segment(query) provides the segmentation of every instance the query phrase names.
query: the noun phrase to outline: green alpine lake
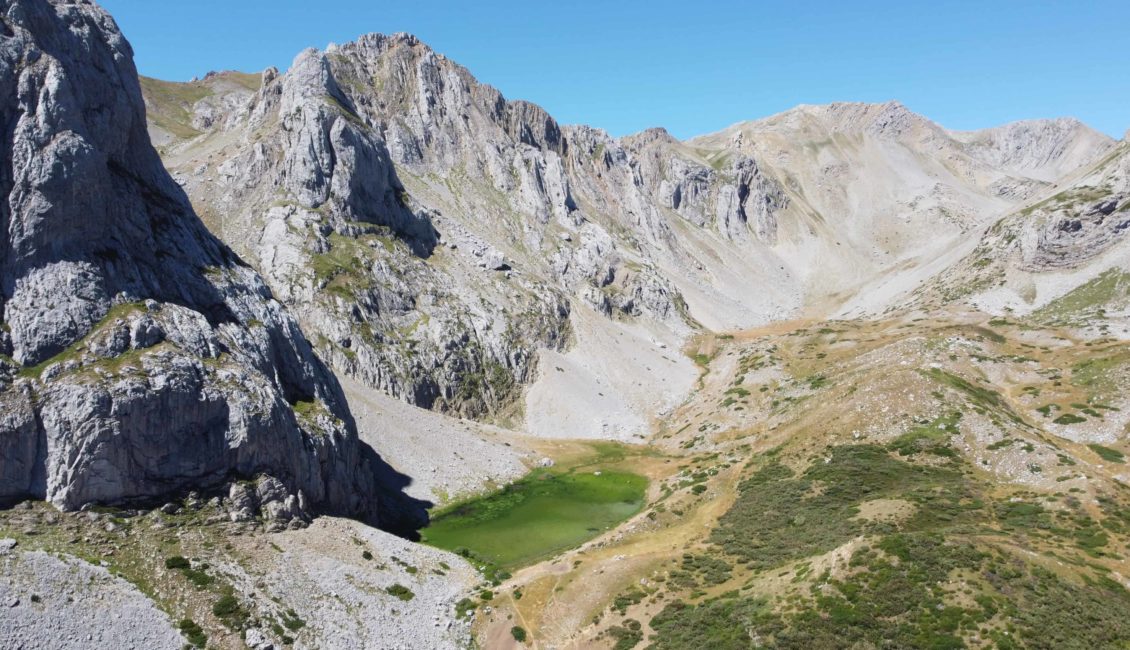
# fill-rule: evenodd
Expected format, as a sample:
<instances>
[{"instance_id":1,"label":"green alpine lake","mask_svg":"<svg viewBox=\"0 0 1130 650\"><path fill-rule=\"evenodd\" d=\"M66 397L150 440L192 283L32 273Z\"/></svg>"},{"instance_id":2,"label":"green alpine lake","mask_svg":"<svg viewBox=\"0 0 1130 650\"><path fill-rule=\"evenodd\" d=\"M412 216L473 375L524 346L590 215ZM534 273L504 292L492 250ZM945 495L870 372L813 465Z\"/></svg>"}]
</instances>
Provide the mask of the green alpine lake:
<instances>
[{"instance_id":1,"label":"green alpine lake","mask_svg":"<svg viewBox=\"0 0 1130 650\"><path fill-rule=\"evenodd\" d=\"M434 511L430 525L420 532L426 543L508 569L528 565L574 547L606 531L638 512L643 504L648 479L633 473L588 465L565 470L540 468L499 490Z\"/></svg>"}]
</instances>

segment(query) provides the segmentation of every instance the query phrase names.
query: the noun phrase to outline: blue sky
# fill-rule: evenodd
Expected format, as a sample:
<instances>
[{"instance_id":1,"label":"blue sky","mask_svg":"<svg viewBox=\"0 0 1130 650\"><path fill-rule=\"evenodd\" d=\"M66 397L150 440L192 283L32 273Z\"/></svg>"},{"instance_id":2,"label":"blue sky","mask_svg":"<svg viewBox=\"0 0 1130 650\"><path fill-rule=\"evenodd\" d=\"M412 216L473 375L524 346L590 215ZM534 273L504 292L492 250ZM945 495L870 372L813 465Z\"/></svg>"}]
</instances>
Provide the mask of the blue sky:
<instances>
[{"instance_id":1,"label":"blue sky","mask_svg":"<svg viewBox=\"0 0 1130 650\"><path fill-rule=\"evenodd\" d=\"M590 124L620 135L662 125L681 138L714 131L738 121L770 115L800 103L897 100L951 129L978 129L1018 119L1070 115L1119 138L1130 125L1130 1L859 1L762 2L637 0L558 3L527 1L311 0L103 0L134 47L141 74L182 81L214 69L260 70L272 64L284 70L301 48L348 41L365 32L410 31L510 97L540 103L561 122Z\"/></svg>"}]
</instances>

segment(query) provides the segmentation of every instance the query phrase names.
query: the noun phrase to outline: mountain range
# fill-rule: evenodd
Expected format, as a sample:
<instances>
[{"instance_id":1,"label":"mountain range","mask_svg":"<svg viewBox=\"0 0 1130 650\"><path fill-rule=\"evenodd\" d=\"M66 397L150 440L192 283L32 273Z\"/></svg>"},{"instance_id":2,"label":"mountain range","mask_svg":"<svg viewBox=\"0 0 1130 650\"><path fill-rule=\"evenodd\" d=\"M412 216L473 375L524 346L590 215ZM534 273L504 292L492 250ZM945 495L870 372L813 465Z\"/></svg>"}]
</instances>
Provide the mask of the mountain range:
<instances>
[{"instance_id":1,"label":"mountain range","mask_svg":"<svg viewBox=\"0 0 1130 650\"><path fill-rule=\"evenodd\" d=\"M9 0L0 4L0 195L7 241L0 253L0 499L0 551L9 570L0 591L14 616L0 626L0 644L16 647L465 647L692 647L1066 647L1130 642L1117 613L1130 601L1125 456L1130 384L1130 147L1070 118L1024 121L973 132L950 131L898 103L808 105L683 141L659 127L618 138L590 126L560 124L540 106L507 98L410 34L368 34L351 43L301 51L287 71L213 72L187 83L138 77L129 45L110 16L93 2ZM615 447L610 467L649 479L639 515L503 575L472 553L452 553L416 543L428 512ZM59 608L59 636L37 621L43 601ZM120 607L146 624L103 617ZM83 598L73 596L75 571L83 574ZM98 639L80 635L99 619Z\"/></svg>"}]
</instances>

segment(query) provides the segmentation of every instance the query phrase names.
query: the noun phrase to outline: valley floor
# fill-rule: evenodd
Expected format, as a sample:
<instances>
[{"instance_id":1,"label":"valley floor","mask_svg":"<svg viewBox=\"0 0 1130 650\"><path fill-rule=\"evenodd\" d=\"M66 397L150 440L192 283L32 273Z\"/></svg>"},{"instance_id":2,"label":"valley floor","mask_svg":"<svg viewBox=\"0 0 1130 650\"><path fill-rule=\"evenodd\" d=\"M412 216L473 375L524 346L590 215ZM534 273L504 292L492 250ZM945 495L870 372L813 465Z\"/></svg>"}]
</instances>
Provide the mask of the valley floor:
<instances>
[{"instance_id":1,"label":"valley floor","mask_svg":"<svg viewBox=\"0 0 1130 650\"><path fill-rule=\"evenodd\" d=\"M533 564L479 569L459 555L412 543L346 520L319 518L309 528L268 534L258 523L232 523L212 514L206 501L148 513L113 510L61 514L40 503L0 513L0 536L18 543L6 551L3 593L16 602L9 611L87 606L64 564L73 556L108 585L96 597L123 602L157 621L149 647L175 647L178 636L216 648L281 642L298 647L524 647L556 648L815 647L1110 647L1130 640L1127 544L1130 539L1130 495L1124 440L1130 428L1130 350L1098 323L999 318L971 311L900 316L879 321L821 321L781 323L751 331L697 337L685 351L701 371L685 402L654 423L646 443L624 445L542 438L426 414L421 425L467 438L448 450L462 457L479 447L502 450L509 463L496 469L499 486L538 464L591 468L595 448L603 471L627 471L649 480L639 513L582 544ZM464 480L443 468L457 465L436 455L436 478L425 477L415 493L422 498ZM64 555L53 573L34 568L38 549ZM404 405L367 401L358 417L397 412ZM134 642L113 619L98 639ZM390 455L416 444L403 430ZM459 546L458 530L442 545Z\"/></svg>"}]
</instances>

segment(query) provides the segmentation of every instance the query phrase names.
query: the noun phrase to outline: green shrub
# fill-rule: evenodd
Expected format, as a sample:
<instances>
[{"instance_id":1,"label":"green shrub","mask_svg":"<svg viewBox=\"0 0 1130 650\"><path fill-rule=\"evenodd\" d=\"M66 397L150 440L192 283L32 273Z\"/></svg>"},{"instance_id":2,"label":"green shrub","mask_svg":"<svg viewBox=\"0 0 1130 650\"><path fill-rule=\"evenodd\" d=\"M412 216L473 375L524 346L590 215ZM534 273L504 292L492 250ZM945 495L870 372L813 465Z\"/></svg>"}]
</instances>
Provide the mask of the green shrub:
<instances>
[{"instance_id":1,"label":"green shrub","mask_svg":"<svg viewBox=\"0 0 1130 650\"><path fill-rule=\"evenodd\" d=\"M233 595L229 594L223 596L213 604L212 611L214 615L221 618L228 617L238 612L240 608L238 600Z\"/></svg>"},{"instance_id":2,"label":"green shrub","mask_svg":"<svg viewBox=\"0 0 1130 650\"><path fill-rule=\"evenodd\" d=\"M292 631L298 631L306 626L306 622L298 616L298 614L292 609L288 609L283 618L283 623L286 628Z\"/></svg>"},{"instance_id":3,"label":"green shrub","mask_svg":"<svg viewBox=\"0 0 1130 650\"><path fill-rule=\"evenodd\" d=\"M949 438L957 431L956 424L962 416L959 411L936 419L928 424L917 426L894 440L889 446L892 451L896 451L900 456L912 456L921 452L951 458L956 458L956 452L949 446Z\"/></svg>"},{"instance_id":4,"label":"green shrub","mask_svg":"<svg viewBox=\"0 0 1130 650\"><path fill-rule=\"evenodd\" d=\"M527 637L527 633L525 629L519 626L513 626L511 629L511 634L514 639L520 643L526 642Z\"/></svg>"},{"instance_id":5,"label":"green shrub","mask_svg":"<svg viewBox=\"0 0 1130 650\"><path fill-rule=\"evenodd\" d=\"M1063 425L1073 424L1085 422L1086 419L1078 415L1071 413L1066 413L1054 419L1052 423Z\"/></svg>"},{"instance_id":6,"label":"green shrub","mask_svg":"<svg viewBox=\"0 0 1130 650\"><path fill-rule=\"evenodd\" d=\"M622 626L613 626L609 628L607 632L616 642L613 647L613 650L630 650L638 645L643 639L643 635L641 623L633 619L627 619Z\"/></svg>"},{"instance_id":7,"label":"green shrub","mask_svg":"<svg viewBox=\"0 0 1130 650\"><path fill-rule=\"evenodd\" d=\"M177 569L177 570L190 568L191 565L188 559L182 556L173 556L165 559L165 567L168 569Z\"/></svg>"},{"instance_id":8,"label":"green shrub","mask_svg":"<svg viewBox=\"0 0 1130 650\"><path fill-rule=\"evenodd\" d=\"M730 579L732 566L724 560L706 555L693 555L688 553L683 555L682 564L682 569L689 574L698 574L706 585L715 585L724 583Z\"/></svg>"},{"instance_id":9,"label":"green shrub","mask_svg":"<svg viewBox=\"0 0 1130 650\"><path fill-rule=\"evenodd\" d=\"M1104 460L1104 461L1116 463L1125 463L1125 457L1123 453L1117 450L1097 444L1092 443L1087 446Z\"/></svg>"},{"instance_id":10,"label":"green shrub","mask_svg":"<svg viewBox=\"0 0 1130 650\"><path fill-rule=\"evenodd\" d=\"M771 568L790 561L829 551L862 533L881 530L883 525L857 518L859 504L872 499L895 498L910 501L919 507L907 524L918 529L961 519L967 510L960 501L968 496L965 481L957 469L918 466L892 457L884 448L874 445L846 445L830 448L828 462L816 462L800 477L787 466L772 461L740 484L738 498L711 534L710 540L755 569ZM821 487L820 496L812 496L815 487Z\"/></svg>"},{"instance_id":11,"label":"green shrub","mask_svg":"<svg viewBox=\"0 0 1130 650\"><path fill-rule=\"evenodd\" d=\"M213 604L212 611L229 629L236 630L242 629L246 624L249 618L249 614L240 604L237 598L230 592L221 597L217 602Z\"/></svg>"},{"instance_id":12,"label":"green shrub","mask_svg":"<svg viewBox=\"0 0 1130 650\"><path fill-rule=\"evenodd\" d=\"M202 564L197 568L192 568L190 561L182 556L173 556L166 559L165 564L166 568L173 570L178 570L191 582L199 589L203 589L215 582L214 577L209 574L204 570L208 568L208 564Z\"/></svg>"},{"instance_id":13,"label":"green shrub","mask_svg":"<svg viewBox=\"0 0 1130 650\"><path fill-rule=\"evenodd\" d=\"M194 569L190 568L182 569L182 573L200 590L215 582L215 578L203 570L208 565L203 565L198 569Z\"/></svg>"},{"instance_id":14,"label":"green shrub","mask_svg":"<svg viewBox=\"0 0 1130 650\"><path fill-rule=\"evenodd\" d=\"M623 615L629 606L640 603L647 595L637 587L633 587L615 597L612 604L612 608Z\"/></svg>"},{"instance_id":15,"label":"green shrub","mask_svg":"<svg viewBox=\"0 0 1130 650\"><path fill-rule=\"evenodd\" d=\"M471 599L464 597L455 604L456 616L459 619L465 618L468 614L477 608L477 603Z\"/></svg>"},{"instance_id":16,"label":"green shrub","mask_svg":"<svg viewBox=\"0 0 1130 650\"><path fill-rule=\"evenodd\" d=\"M674 601L653 618L650 626L656 631L651 648L659 650L705 647L722 650L750 648L750 638L760 638L766 647L795 649L856 647L957 649L964 647L963 637L999 614L1009 621L1010 636L994 636L997 647L1070 648L1120 647L1130 636L1130 623L1123 614L1130 603L1130 592L1104 575L1078 585L1021 558L979 550L967 542L947 541L943 535L919 532L884 536L874 549L860 547L851 558L851 566L859 568L844 582L824 574L811 589L812 600L793 604L781 614L761 600L728 595L696 605ZM981 575L986 581L981 590L960 606L949 602L944 585L956 571Z\"/></svg>"},{"instance_id":17,"label":"green shrub","mask_svg":"<svg viewBox=\"0 0 1130 650\"><path fill-rule=\"evenodd\" d=\"M410 589L398 583L386 588L386 592L398 598L403 601L409 601L413 599L415 595Z\"/></svg>"},{"instance_id":18,"label":"green shrub","mask_svg":"<svg viewBox=\"0 0 1130 650\"><path fill-rule=\"evenodd\" d=\"M200 648L204 648L207 643L207 637L201 627L191 619L187 618L179 621L178 628L193 647Z\"/></svg>"}]
</instances>

